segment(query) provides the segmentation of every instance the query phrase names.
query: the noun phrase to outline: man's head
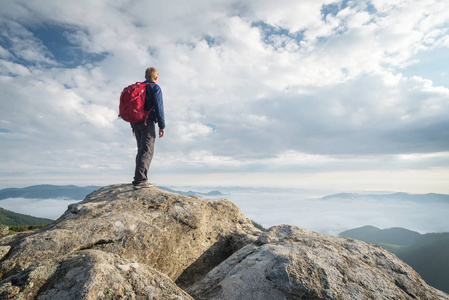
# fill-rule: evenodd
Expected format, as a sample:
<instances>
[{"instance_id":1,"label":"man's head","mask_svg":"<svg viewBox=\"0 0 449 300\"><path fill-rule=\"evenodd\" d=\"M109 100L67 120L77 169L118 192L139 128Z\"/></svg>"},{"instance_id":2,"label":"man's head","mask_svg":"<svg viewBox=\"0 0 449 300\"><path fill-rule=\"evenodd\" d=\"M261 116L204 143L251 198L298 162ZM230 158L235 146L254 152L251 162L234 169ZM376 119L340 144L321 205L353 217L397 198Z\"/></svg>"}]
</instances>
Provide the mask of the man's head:
<instances>
[{"instance_id":1,"label":"man's head","mask_svg":"<svg viewBox=\"0 0 449 300\"><path fill-rule=\"evenodd\" d=\"M155 67L150 67L146 69L145 75L145 79L148 80L152 81L157 82L158 78L158 72Z\"/></svg>"}]
</instances>

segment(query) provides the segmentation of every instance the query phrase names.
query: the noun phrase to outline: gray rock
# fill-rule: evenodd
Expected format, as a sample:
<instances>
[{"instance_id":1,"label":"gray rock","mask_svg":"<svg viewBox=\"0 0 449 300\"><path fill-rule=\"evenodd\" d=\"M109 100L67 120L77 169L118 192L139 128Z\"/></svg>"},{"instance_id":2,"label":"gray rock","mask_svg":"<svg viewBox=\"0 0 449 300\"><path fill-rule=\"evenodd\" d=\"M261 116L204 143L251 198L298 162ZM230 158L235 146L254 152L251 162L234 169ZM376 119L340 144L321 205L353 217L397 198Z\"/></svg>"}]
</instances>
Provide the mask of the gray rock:
<instances>
[{"instance_id":1,"label":"gray rock","mask_svg":"<svg viewBox=\"0 0 449 300\"><path fill-rule=\"evenodd\" d=\"M0 282L0 299L33 299L44 300L67 299L85 299L89 300L106 299L159 299L182 300L194 300L189 295L175 285L169 277L146 265L137 263L106 252L95 250L84 250L56 259L52 259L35 264L27 269Z\"/></svg>"},{"instance_id":2,"label":"gray rock","mask_svg":"<svg viewBox=\"0 0 449 300\"><path fill-rule=\"evenodd\" d=\"M415 271L384 249L374 245L346 238L327 236L289 225L276 226L264 233L258 231L231 201L224 199L213 200L184 196L154 188L135 191L131 185L113 185L89 194L84 201L71 205L61 217L50 225L35 231L15 234L0 239L0 299L198 299L290 299L449 299L448 295L427 285Z\"/></svg>"},{"instance_id":3,"label":"gray rock","mask_svg":"<svg viewBox=\"0 0 449 300\"><path fill-rule=\"evenodd\" d=\"M0 259L1 259L9 252L11 247L9 246L0 246Z\"/></svg>"},{"instance_id":4,"label":"gray rock","mask_svg":"<svg viewBox=\"0 0 449 300\"><path fill-rule=\"evenodd\" d=\"M427 285L413 269L383 248L367 243L345 238L330 236L287 225L271 227L268 232L263 233L255 243L245 246L215 268L204 277L186 290L196 300L206 299L311 299L449 299L448 295Z\"/></svg>"},{"instance_id":5,"label":"gray rock","mask_svg":"<svg viewBox=\"0 0 449 300\"><path fill-rule=\"evenodd\" d=\"M116 254L123 258L150 266L167 275L182 286L190 285L238 249L256 239L259 232L231 201L224 199L209 200L183 196L154 188L135 191L131 185L117 185L105 187L88 195L84 201L72 205L58 220L46 227L31 233L0 239L0 246L11 247L8 253L0 263L1 278L5 278L23 270L40 261L62 257L68 254L88 249L94 249Z\"/></svg>"},{"instance_id":6,"label":"gray rock","mask_svg":"<svg viewBox=\"0 0 449 300\"><path fill-rule=\"evenodd\" d=\"M0 224L0 238L5 236L9 234L9 227L5 225Z\"/></svg>"}]
</instances>

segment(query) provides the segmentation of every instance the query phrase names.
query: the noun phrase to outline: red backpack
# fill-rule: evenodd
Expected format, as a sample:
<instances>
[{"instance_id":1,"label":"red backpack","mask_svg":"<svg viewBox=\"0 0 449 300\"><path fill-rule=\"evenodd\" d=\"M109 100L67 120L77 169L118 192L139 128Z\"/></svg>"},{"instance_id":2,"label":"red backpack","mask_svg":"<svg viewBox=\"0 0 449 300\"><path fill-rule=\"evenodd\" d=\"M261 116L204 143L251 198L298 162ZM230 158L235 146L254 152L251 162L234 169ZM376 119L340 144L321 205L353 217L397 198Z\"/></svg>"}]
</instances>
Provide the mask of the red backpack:
<instances>
[{"instance_id":1,"label":"red backpack","mask_svg":"<svg viewBox=\"0 0 449 300\"><path fill-rule=\"evenodd\" d=\"M123 90L120 97L119 112L119 117L128 122L133 123L138 123L146 120L148 116L154 107L152 107L149 111L145 111L144 108L146 93L146 86L149 84L155 84L153 83L146 83L139 82L130 85Z\"/></svg>"}]
</instances>

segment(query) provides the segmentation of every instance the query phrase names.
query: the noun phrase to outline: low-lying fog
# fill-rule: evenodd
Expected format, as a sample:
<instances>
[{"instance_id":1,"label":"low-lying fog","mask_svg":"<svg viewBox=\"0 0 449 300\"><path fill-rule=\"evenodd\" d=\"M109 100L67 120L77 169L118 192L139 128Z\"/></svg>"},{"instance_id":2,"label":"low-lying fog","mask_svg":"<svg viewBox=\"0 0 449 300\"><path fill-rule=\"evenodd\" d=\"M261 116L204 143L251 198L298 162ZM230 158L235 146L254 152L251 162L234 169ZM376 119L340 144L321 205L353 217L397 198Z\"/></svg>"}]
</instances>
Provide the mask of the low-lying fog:
<instances>
[{"instance_id":1,"label":"low-lying fog","mask_svg":"<svg viewBox=\"0 0 449 300\"><path fill-rule=\"evenodd\" d=\"M320 195L313 196L309 193L287 192L245 192L237 191L221 196L235 202L246 216L268 228L273 225L286 224L294 225L318 232L335 235L345 230L368 225L372 225L380 228L401 227L422 233L433 232L449 232L449 202L426 201L390 200L356 199L333 199L323 200ZM66 210L68 205L82 200L9 198L0 201L0 207L16 212L44 218L56 219Z\"/></svg>"},{"instance_id":2,"label":"low-lying fog","mask_svg":"<svg viewBox=\"0 0 449 300\"><path fill-rule=\"evenodd\" d=\"M225 196L229 199L233 200L247 217L267 227L282 224L289 224L299 226L311 230L323 233L335 235L343 231L367 225L371 225L381 228L401 227L422 233L433 232L449 232L449 203L435 202L416 202L404 200L396 200L392 201L367 199L335 199L323 200L318 197L314 198L305 197L288 193L266 194L232 194Z\"/></svg>"}]
</instances>

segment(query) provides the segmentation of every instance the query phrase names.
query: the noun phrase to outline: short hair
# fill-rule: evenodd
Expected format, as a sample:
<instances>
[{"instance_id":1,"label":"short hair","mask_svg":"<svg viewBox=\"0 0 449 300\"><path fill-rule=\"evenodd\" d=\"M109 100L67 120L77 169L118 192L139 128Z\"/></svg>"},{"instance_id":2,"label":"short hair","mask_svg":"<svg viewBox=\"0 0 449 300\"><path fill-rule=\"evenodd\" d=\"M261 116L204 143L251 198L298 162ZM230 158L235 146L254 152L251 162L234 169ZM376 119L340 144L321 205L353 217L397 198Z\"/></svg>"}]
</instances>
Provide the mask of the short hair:
<instances>
[{"instance_id":1,"label":"short hair","mask_svg":"<svg viewBox=\"0 0 449 300\"><path fill-rule=\"evenodd\" d=\"M155 67L150 67L146 69L145 74L145 78L146 80L150 80L152 81L156 80L156 77L158 77L158 72Z\"/></svg>"}]
</instances>

